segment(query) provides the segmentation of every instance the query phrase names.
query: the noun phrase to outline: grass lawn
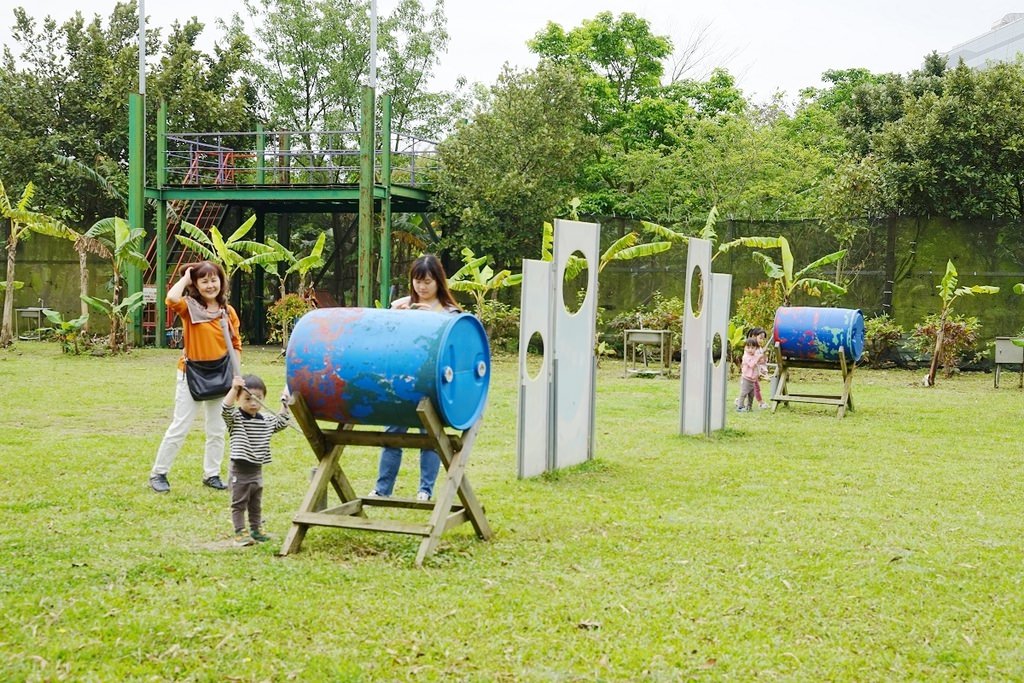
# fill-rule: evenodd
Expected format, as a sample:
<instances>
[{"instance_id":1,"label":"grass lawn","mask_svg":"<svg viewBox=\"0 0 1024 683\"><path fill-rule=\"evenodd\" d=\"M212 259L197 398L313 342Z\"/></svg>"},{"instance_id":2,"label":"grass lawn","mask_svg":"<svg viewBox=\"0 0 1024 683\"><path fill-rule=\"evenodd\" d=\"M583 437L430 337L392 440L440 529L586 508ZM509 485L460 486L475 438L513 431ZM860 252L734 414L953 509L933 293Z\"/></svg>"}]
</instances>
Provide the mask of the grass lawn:
<instances>
[{"instance_id":1,"label":"grass lawn","mask_svg":"<svg viewBox=\"0 0 1024 683\"><path fill-rule=\"evenodd\" d=\"M418 538L311 528L299 555L276 557L316 460L299 433L289 430L275 438L275 461L265 470L264 510L275 541L255 547L232 549L228 495L200 486L202 428L198 422L170 473L171 493L157 496L146 487L149 469L170 415L176 351L147 349L116 359L62 356L54 344L23 342L0 356L0 680L136 680L447 680L492 681L1023 679L1024 674L1021 421L1022 394L1011 374L996 391L990 375L963 375L923 389L919 373L858 371L853 383L856 411L837 421L831 408L808 406L728 416L728 429L710 439L677 436L679 380L621 378L621 365L608 361L598 374L596 461L535 480L517 481L515 459L516 359L497 359L488 410L467 472L496 533L492 542L479 542L468 524L449 532L423 569L413 567ZM252 348L244 351L245 370L263 375L274 398L285 371L274 350ZM372 489L378 453L370 449L348 449L344 466L360 494ZM408 453L397 495L414 495L418 460ZM818 375L824 389L836 391L839 373ZM792 390L806 392L808 375L796 374Z\"/></svg>"}]
</instances>

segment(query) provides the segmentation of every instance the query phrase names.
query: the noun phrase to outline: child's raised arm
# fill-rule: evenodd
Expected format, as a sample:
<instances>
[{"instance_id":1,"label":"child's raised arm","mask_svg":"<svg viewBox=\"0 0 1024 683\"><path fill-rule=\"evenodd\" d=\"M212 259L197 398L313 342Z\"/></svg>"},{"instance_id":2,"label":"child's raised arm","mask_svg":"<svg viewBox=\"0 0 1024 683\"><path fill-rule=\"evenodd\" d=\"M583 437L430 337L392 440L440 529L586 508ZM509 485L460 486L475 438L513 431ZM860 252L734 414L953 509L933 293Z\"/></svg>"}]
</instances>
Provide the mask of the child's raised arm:
<instances>
[{"instance_id":1,"label":"child's raised arm","mask_svg":"<svg viewBox=\"0 0 1024 683\"><path fill-rule=\"evenodd\" d=\"M234 375L232 382L232 388L225 397L223 403L224 406L229 407L233 406L238 399L245 386L244 380L241 375Z\"/></svg>"}]
</instances>

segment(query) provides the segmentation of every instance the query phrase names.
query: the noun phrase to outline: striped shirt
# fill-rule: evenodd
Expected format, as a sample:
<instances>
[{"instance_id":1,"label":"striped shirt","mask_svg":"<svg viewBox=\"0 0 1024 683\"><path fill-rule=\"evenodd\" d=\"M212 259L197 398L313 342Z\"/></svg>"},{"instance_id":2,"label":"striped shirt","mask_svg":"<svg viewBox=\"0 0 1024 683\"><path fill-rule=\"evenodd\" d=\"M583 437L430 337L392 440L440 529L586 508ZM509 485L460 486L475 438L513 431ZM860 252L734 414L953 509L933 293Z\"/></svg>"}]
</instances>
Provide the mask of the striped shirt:
<instances>
[{"instance_id":1,"label":"striped shirt","mask_svg":"<svg viewBox=\"0 0 1024 683\"><path fill-rule=\"evenodd\" d=\"M270 436L288 427L289 419L288 414L265 415L261 412L251 416L236 406L227 406L222 404L222 415L228 428L231 460L239 460L258 465L263 465L271 463Z\"/></svg>"}]
</instances>

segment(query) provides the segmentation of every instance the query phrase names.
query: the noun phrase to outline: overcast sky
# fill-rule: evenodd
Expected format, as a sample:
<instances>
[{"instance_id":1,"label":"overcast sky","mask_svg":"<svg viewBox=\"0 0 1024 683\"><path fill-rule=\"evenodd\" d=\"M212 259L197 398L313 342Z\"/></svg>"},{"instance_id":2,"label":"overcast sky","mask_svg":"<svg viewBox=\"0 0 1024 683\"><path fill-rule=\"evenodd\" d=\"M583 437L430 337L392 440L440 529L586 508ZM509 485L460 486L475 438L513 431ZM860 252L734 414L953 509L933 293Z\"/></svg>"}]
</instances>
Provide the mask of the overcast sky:
<instances>
[{"instance_id":1,"label":"overcast sky","mask_svg":"<svg viewBox=\"0 0 1024 683\"><path fill-rule=\"evenodd\" d=\"M820 85L820 73L831 68L865 67L875 72L905 72L919 66L929 51L943 52L989 30L1004 14L1024 10L1024 0L1017 6L991 0L784 0L777 2L746 0L689 1L685 0L521 0L493 3L486 0L446 0L450 45L438 68L434 88L450 88L460 74L472 81L493 83L504 61L519 66L533 66L536 62L524 43L552 20L569 29L605 10L618 14L629 10L649 20L656 34L668 35L678 49L690 42L695 31L706 27L706 45L712 48L709 66L722 65L734 73L747 96L761 101L781 89L791 101L803 87ZM150 26L168 26L172 20L196 16L207 25L204 40L211 44L219 34L214 20L243 10L242 0L145 0ZM115 4L113 0L42 0L33 4L20 0L0 0L0 42L9 43L14 7L26 6L34 18L50 15L61 21L78 9L88 17L97 12L105 18ZM393 0L378 0L378 14L389 14L397 3ZM422 0L428 8L433 0Z\"/></svg>"}]
</instances>

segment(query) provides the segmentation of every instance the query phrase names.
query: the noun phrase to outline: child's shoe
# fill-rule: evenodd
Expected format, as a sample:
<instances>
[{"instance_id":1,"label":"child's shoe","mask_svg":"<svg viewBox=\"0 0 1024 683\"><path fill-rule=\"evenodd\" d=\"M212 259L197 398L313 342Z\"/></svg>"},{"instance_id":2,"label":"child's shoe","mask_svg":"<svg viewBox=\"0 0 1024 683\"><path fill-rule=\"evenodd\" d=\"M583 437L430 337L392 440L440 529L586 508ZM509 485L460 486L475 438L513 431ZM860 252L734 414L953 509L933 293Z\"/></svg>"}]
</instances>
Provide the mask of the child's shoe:
<instances>
[{"instance_id":1,"label":"child's shoe","mask_svg":"<svg viewBox=\"0 0 1024 683\"><path fill-rule=\"evenodd\" d=\"M767 409L770 407L768 403L764 402L763 402L759 404L759 408L762 409Z\"/></svg>"},{"instance_id":2,"label":"child's shoe","mask_svg":"<svg viewBox=\"0 0 1024 683\"><path fill-rule=\"evenodd\" d=\"M243 530L236 530L233 538L233 542L236 547L244 547L252 545L256 542L253 537L248 534Z\"/></svg>"},{"instance_id":3,"label":"child's shoe","mask_svg":"<svg viewBox=\"0 0 1024 683\"><path fill-rule=\"evenodd\" d=\"M250 536L251 540L259 543L266 542L273 538L268 534L263 532L263 531L260 527L256 527L252 529Z\"/></svg>"},{"instance_id":4,"label":"child's shoe","mask_svg":"<svg viewBox=\"0 0 1024 683\"><path fill-rule=\"evenodd\" d=\"M736 411L740 413L745 412L747 412L747 408L741 405L737 405L736 407Z\"/></svg>"}]
</instances>

